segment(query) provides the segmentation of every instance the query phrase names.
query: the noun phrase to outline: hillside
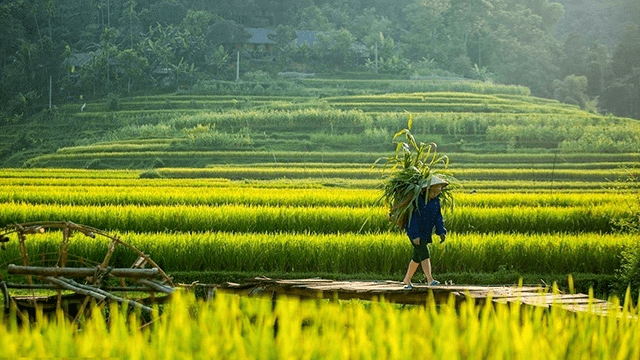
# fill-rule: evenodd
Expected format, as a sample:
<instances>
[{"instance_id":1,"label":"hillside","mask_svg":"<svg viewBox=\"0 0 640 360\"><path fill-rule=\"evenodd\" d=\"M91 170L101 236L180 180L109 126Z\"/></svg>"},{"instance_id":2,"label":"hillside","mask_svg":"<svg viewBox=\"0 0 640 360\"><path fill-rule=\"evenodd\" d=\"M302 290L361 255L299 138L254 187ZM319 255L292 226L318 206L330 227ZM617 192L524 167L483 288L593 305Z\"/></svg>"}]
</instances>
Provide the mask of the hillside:
<instances>
[{"instance_id":1,"label":"hillside","mask_svg":"<svg viewBox=\"0 0 640 360\"><path fill-rule=\"evenodd\" d=\"M634 120L596 115L559 102L530 96L526 88L473 82L378 80L355 80L349 81L308 79L299 81L297 95L278 94L266 84L231 84L235 89L219 89L216 95L204 95L205 91L124 98L112 98L87 103L82 110L80 104L67 104L52 112L44 112L23 123L2 126L0 141L3 167L140 168L169 167L203 167L210 164L280 162L354 162L369 163L393 150L395 146L389 141L395 132L405 127L410 113L414 120L414 132L420 141L437 143L440 151L465 153L636 153L640 142L640 124Z\"/></svg>"}]
</instances>

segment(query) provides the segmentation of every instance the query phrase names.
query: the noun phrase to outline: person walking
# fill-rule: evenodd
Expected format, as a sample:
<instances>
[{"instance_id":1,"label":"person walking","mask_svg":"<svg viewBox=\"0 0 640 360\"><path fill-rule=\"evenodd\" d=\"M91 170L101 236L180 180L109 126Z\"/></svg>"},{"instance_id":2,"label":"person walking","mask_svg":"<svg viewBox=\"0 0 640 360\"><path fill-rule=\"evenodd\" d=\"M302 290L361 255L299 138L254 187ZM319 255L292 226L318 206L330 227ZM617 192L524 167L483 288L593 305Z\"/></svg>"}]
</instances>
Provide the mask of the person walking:
<instances>
[{"instance_id":1,"label":"person walking","mask_svg":"<svg viewBox=\"0 0 640 360\"><path fill-rule=\"evenodd\" d=\"M447 232L444 223L439 196L443 188L447 186L448 182L437 176L433 175L430 182L423 186L421 195L418 198L418 203L405 225L405 231L413 247L413 255L408 267L405 277L403 280L404 289L409 290L413 288L411 280L420 265L421 265L427 281L430 286L440 285L439 281L435 280L432 275L429 244L432 243L432 235L434 231L440 238L441 243L445 241Z\"/></svg>"}]
</instances>

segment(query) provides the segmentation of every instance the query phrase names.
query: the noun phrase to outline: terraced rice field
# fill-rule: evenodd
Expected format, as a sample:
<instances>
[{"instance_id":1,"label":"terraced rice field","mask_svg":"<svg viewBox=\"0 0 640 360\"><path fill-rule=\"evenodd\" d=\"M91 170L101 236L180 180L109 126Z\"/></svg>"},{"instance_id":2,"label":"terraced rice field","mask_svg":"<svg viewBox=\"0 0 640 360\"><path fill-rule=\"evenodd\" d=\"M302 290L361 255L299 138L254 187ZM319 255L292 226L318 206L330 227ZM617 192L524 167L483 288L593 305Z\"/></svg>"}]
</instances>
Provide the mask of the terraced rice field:
<instances>
[{"instance_id":1,"label":"terraced rice field","mask_svg":"<svg viewBox=\"0 0 640 360\"><path fill-rule=\"evenodd\" d=\"M160 179L139 178L143 172L122 170L102 171L54 169L48 170L0 170L0 223L6 224L45 220L71 221L121 234L173 271L309 272L343 274L370 273L397 279L404 272L410 249L403 234L389 227L386 209L379 203L382 169L371 169L368 180L348 175L361 167L346 165L334 168L335 173L330 181L300 167L281 167L263 170L282 173L265 181L259 171L252 172L241 167L225 167L226 173L215 167L204 169L159 169ZM529 189L516 182L505 184L501 172L494 169L474 169L487 175L484 179L464 180L473 169L460 170L461 187L455 190L456 207L444 214L451 234L446 244L433 246L434 270L440 273L478 272L487 273L508 269L523 273L565 274L570 273L613 274L620 265L620 253L634 242L634 236L618 232L618 221L630 215L634 205L634 194L625 182L593 182L582 180L556 181L519 180L533 185ZM77 240L85 257L101 256L101 249L92 248L90 239ZM49 237L43 236L36 249L52 247ZM3 262L18 256L15 250L2 253ZM297 170L301 175L292 180L288 177ZM623 178L625 170L611 171ZM592 170L582 170L585 177Z\"/></svg>"},{"instance_id":2,"label":"terraced rice field","mask_svg":"<svg viewBox=\"0 0 640 360\"><path fill-rule=\"evenodd\" d=\"M450 169L461 185L452 190L457 205L444 213L449 234L445 243L431 245L434 277L459 283L505 284L530 281L605 295L622 290L616 275L625 261L622 255L637 244L637 235L622 231L621 224L638 213L637 186L640 128L635 121L592 114L557 102L529 97L528 88L469 83L336 81L304 79L309 92L326 88L344 96L301 96L169 95L120 99L117 111L108 111L105 103L90 103L82 114L73 106L64 107L56 119L39 127L65 146L27 160L23 169L0 169L0 225L46 220L72 221L112 232L144 252L180 283L238 281L251 276L402 279L412 252L405 235L389 225L387 209L379 203L384 170L373 162L393 153L392 135L407 124L407 110L414 119L413 131L420 141L434 142L451 158ZM100 356L120 358L293 358L304 354L311 358L404 358L427 354L435 358L594 358L639 358L638 312L628 292L624 307L603 317L520 307L466 305L456 310L454 303L404 309L383 301L372 303L250 299L219 294L207 303L180 296L149 320L114 305L106 319L98 309L79 328L62 317L40 320L31 327L18 328L15 317L0 326L1 355L11 358L55 356L63 358ZM71 237L69 251L86 262L102 260L108 247L85 236ZM59 234L47 231L27 243L27 253L34 259L59 250ZM5 265L21 260L15 241L0 253L0 273L6 279ZM135 261L131 254L115 252L111 266L128 266ZM407 322L424 324L418 330L405 326ZM65 132L54 129L73 129L73 143Z\"/></svg>"}]
</instances>

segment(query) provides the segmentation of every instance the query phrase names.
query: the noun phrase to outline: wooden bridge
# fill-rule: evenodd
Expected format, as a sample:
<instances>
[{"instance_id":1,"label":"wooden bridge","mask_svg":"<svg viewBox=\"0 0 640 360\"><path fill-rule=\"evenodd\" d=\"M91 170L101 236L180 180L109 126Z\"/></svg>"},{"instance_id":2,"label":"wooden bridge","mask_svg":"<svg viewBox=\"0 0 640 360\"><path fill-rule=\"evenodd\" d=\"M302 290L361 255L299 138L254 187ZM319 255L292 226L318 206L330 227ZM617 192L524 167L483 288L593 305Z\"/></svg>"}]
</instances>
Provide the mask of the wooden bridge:
<instances>
[{"instance_id":1,"label":"wooden bridge","mask_svg":"<svg viewBox=\"0 0 640 360\"><path fill-rule=\"evenodd\" d=\"M430 286L417 284L410 290L405 290L402 283L397 281L374 281L358 280L340 281L316 278L312 279L279 280L262 277L256 277L242 284L234 283L228 283L217 285L212 289L244 295L268 295L276 297L281 295L312 299L322 298L347 300L351 299L372 300L383 299L391 303L420 305L432 301L439 303L447 302L452 297L458 305L466 301L472 300L479 304L483 304L489 301L496 303L512 303L519 302L526 305L543 307L558 306L573 312L591 312L604 315L614 305L606 301L592 298L584 294L568 294L553 292L548 287L536 286L484 286L462 285L446 285Z\"/></svg>"}]
</instances>

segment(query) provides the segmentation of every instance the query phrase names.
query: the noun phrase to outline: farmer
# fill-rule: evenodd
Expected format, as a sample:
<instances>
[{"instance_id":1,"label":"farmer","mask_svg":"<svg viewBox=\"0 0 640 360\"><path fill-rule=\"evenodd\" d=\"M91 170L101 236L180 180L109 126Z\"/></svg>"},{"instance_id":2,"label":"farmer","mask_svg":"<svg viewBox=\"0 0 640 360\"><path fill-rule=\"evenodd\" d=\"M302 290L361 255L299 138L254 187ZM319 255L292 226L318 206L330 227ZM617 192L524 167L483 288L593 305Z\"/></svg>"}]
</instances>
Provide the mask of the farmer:
<instances>
[{"instance_id":1,"label":"farmer","mask_svg":"<svg viewBox=\"0 0 640 360\"><path fill-rule=\"evenodd\" d=\"M446 231L442 214L439 196L443 188L448 185L448 182L437 176L432 176L431 182L424 185L422 189L423 194L418 199L418 206L413 212L410 219L404 227L413 247L413 255L408 267L405 277L403 281L405 289L409 290L413 288L411 280L419 265L422 265L423 271L430 286L435 286L441 284L432 277L431 270L430 252L428 244L432 242L432 234L435 227L435 232L440 238L441 243L445 241L446 237ZM426 191L427 196L426 203L424 194Z\"/></svg>"}]
</instances>

